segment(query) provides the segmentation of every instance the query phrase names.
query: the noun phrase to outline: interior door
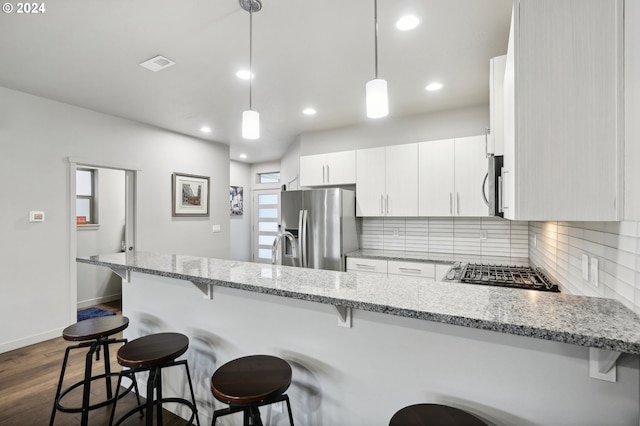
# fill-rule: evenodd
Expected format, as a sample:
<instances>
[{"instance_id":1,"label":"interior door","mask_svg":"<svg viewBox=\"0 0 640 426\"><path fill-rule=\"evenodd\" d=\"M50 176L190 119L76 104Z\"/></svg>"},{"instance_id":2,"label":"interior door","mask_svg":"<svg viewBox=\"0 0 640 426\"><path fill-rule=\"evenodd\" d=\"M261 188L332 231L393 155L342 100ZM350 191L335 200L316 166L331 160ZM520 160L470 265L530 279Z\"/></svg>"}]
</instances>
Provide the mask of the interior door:
<instances>
[{"instance_id":1,"label":"interior door","mask_svg":"<svg viewBox=\"0 0 640 426\"><path fill-rule=\"evenodd\" d=\"M252 261L260 263L271 263L272 257L272 248L273 242L278 232L278 227L280 196L280 189L276 190L259 190L254 191L254 218L253 222L254 226L253 238Z\"/></svg>"}]
</instances>

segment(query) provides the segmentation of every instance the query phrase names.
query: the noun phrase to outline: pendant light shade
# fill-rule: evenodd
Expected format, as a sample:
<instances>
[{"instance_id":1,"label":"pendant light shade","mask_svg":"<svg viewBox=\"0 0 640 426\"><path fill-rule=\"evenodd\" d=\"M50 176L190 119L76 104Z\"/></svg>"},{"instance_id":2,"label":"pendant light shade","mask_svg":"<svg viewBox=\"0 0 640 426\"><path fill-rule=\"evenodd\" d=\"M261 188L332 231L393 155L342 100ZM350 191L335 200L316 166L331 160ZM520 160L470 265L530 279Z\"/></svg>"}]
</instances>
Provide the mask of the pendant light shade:
<instances>
[{"instance_id":1,"label":"pendant light shade","mask_svg":"<svg viewBox=\"0 0 640 426\"><path fill-rule=\"evenodd\" d=\"M378 31L377 8L377 0L374 0L374 46L375 56L374 60L375 64L375 78L366 83L366 101L367 117L372 118L379 118L387 116L389 111L388 104L388 93L386 80L378 78Z\"/></svg>"},{"instance_id":2,"label":"pendant light shade","mask_svg":"<svg viewBox=\"0 0 640 426\"><path fill-rule=\"evenodd\" d=\"M377 78L369 81L366 84L366 101L367 117L372 118L379 118L387 116L389 111L388 108L388 101L387 84L386 80Z\"/></svg>"},{"instance_id":3,"label":"pendant light shade","mask_svg":"<svg viewBox=\"0 0 640 426\"><path fill-rule=\"evenodd\" d=\"M260 133L259 112L252 110L244 110L242 116L242 137L246 139L259 139Z\"/></svg>"},{"instance_id":4,"label":"pendant light shade","mask_svg":"<svg viewBox=\"0 0 640 426\"><path fill-rule=\"evenodd\" d=\"M249 44L249 109L244 111L242 115L242 138L252 140L259 139L260 135L260 131L259 112L252 110L252 82L253 78L252 61L252 21L253 13L261 10L262 4L260 0L239 0L241 8L248 12L249 12L250 21Z\"/></svg>"}]
</instances>

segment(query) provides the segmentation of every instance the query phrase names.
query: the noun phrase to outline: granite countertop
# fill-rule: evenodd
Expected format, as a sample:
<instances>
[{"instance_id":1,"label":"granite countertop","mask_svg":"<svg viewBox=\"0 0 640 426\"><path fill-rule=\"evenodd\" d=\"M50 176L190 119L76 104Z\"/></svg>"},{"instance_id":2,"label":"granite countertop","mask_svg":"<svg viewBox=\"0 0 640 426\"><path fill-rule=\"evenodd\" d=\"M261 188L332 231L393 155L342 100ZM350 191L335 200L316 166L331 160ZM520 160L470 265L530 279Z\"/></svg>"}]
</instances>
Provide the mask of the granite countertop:
<instances>
[{"instance_id":1,"label":"granite countertop","mask_svg":"<svg viewBox=\"0 0 640 426\"><path fill-rule=\"evenodd\" d=\"M371 249L359 249L346 254L347 257L380 259L384 260L401 261L426 262L440 263L469 262L500 265L525 266L529 265L528 258L524 257L494 256L481 256L453 254L447 253L406 251Z\"/></svg>"},{"instance_id":2,"label":"granite countertop","mask_svg":"<svg viewBox=\"0 0 640 426\"><path fill-rule=\"evenodd\" d=\"M640 354L640 317L616 300L528 290L436 281L421 278L388 276L372 273L339 272L177 255L142 252L130 252L77 258L77 262L191 281L196 283L227 287L291 298L456 325L627 353Z\"/></svg>"}]
</instances>

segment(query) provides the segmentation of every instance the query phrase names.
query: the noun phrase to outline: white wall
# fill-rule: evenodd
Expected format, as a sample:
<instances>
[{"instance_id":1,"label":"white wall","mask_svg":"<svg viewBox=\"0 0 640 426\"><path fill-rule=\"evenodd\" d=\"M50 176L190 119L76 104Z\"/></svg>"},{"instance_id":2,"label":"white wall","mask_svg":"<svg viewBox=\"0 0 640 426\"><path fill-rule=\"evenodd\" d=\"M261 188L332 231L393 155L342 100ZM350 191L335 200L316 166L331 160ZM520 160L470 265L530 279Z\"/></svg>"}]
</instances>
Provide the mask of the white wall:
<instances>
[{"instance_id":1,"label":"white wall","mask_svg":"<svg viewBox=\"0 0 640 426\"><path fill-rule=\"evenodd\" d=\"M137 245L140 250L224 258L229 257L229 146L209 142L15 91L0 87L0 177L3 183L0 187L0 258L3 272L0 285L0 352L59 336L62 329L75 321L76 289L71 286L71 278L76 269L69 256L71 229L68 156L84 158L102 162L137 166L140 170L138 186L139 240ZM211 197L210 218L171 218L171 175L174 171L211 177ZM47 218L44 223L28 223L29 210L43 210ZM221 224L221 233L212 233L212 224Z\"/></svg>"},{"instance_id":2,"label":"white wall","mask_svg":"<svg viewBox=\"0 0 640 426\"><path fill-rule=\"evenodd\" d=\"M98 254L115 253L121 251L121 241L124 241L125 211L125 172L121 170L103 169L97 169L98 197L98 212L99 228L79 228L76 234L77 240L77 256L87 256ZM121 280L119 276L107 268L97 268L92 265L77 263L77 304L79 308L120 299L121 295Z\"/></svg>"},{"instance_id":3,"label":"white wall","mask_svg":"<svg viewBox=\"0 0 640 426\"><path fill-rule=\"evenodd\" d=\"M251 236L252 202L253 204L252 189L253 177L251 173L251 165L234 161L230 161L230 185L243 187L243 208L243 216L230 216L230 253L229 258L233 260L246 261L250 261L251 249Z\"/></svg>"},{"instance_id":4,"label":"white wall","mask_svg":"<svg viewBox=\"0 0 640 426\"><path fill-rule=\"evenodd\" d=\"M484 134L485 128L489 126L489 106L485 104L472 107L403 117L389 117L377 120L370 120L364 124L323 131L300 134L300 155L307 155L383 146L478 135Z\"/></svg>"}]
</instances>

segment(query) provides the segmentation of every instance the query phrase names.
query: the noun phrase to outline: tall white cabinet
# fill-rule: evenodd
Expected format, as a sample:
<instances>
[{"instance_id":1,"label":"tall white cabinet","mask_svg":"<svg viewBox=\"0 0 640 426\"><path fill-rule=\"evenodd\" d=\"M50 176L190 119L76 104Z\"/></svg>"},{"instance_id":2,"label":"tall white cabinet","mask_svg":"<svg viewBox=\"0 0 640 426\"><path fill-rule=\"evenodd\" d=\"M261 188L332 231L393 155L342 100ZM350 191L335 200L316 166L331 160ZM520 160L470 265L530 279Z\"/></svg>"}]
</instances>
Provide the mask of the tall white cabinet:
<instances>
[{"instance_id":1,"label":"tall white cabinet","mask_svg":"<svg viewBox=\"0 0 640 426\"><path fill-rule=\"evenodd\" d=\"M520 0L514 3L514 13L505 70L504 90L505 128L504 137L505 217L518 220L617 220L621 219L622 175L622 126L623 88L622 0Z\"/></svg>"},{"instance_id":2,"label":"tall white cabinet","mask_svg":"<svg viewBox=\"0 0 640 426\"><path fill-rule=\"evenodd\" d=\"M487 165L485 137L482 135L469 137L425 142L420 143L418 148L419 168L418 176L419 182L419 195L418 216L470 216L479 217L488 215L488 207L483 197L484 181L487 171Z\"/></svg>"},{"instance_id":3,"label":"tall white cabinet","mask_svg":"<svg viewBox=\"0 0 640 426\"><path fill-rule=\"evenodd\" d=\"M370 217L391 216L417 216L418 212L418 144L405 144L376 148L364 149L356 151L356 215Z\"/></svg>"},{"instance_id":4,"label":"tall white cabinet","mask_svg":"<svg viewBox=\"0 0 640 426\"><path fill-rule=\"evenodd\" d=\"M625 2L625 140L625 212L624 219L640 221L640 84L640 2L635 0Z\"/></svg>"}]
</instances>

